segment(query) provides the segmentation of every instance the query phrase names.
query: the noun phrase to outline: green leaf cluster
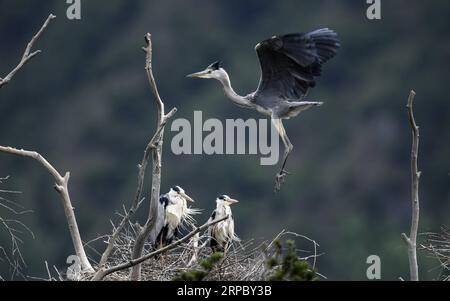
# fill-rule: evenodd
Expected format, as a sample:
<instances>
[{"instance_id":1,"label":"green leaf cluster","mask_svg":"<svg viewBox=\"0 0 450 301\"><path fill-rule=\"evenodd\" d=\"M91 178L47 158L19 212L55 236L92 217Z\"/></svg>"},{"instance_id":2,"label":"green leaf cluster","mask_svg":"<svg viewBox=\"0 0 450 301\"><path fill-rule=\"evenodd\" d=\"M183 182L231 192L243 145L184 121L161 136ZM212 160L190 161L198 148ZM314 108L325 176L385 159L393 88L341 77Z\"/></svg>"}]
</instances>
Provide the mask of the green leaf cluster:
<instances>
[{"instance_id":1,"label":"green leaf cluster","mask_svg":"<svg viewBox=\"0 0 450 301\"><path fill-rule=\"evenodd\" d=\"M177 281L203 281L213 270L221 261L224 257L224 254L221 252L215 252L205 259L200 262L201 269L195 269L185 272L179 274L172 280Z\"/></svg>"},{"instance_id":2,"label":"green leaf cluster","mask_svg":"<svg viewBox=\"0 0 450 301\"><path fill-rule=\"evenodd\" d=\"M286 247L285 249L280 241L275 241L275 254L266 260L266 265L268 272L267 280L272 281L317 281L319 278L306 260L300 259L296 253L295 242L289 239L286 243Z\"/></svg>"}]
</instances>

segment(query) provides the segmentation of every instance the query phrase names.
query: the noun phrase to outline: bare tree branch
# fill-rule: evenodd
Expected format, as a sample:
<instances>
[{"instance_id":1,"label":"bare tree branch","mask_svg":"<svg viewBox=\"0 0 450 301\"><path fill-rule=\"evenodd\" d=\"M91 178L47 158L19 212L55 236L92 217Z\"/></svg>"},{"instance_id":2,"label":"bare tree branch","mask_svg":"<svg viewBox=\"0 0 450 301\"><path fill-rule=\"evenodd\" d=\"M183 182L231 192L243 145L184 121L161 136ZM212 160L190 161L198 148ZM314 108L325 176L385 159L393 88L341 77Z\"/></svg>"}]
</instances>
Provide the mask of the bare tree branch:
<instances>
[{"instance_id":1,"label":"bare tree branch","mask_svg":"<svg viewBox=\"0 0 450 301\"><path fill-rule=\"evenodd\" d=\"M10 81L19 70L30 60L41 52L41 50L36 50L38 51L31 52L35 42L37 41L42 34L46 29L50 22L51 21L57 17L52 14L50 14L40 29L31 40L28 44L22 57L21 60L17 66L7 75L3 78L0 78L0 89L5 85L9 83Z\"/></svg>"},{"instance_id":2,"label":"bare tree branch","mask_svg":"<svg viewBox=\"0 0 450 301\"><path fill-rule=\"evenodd\" d=\"M6 153L22 157L32 158L40 163L55 179L55 188L59 194L60 194L70 233L72 239L76 254L80 260L83 270L91 272L95 272L94 271L86 255L80 235L77 222L75 216L74 209L72 206L68 189L68 184L70 176L69 171L63 176L43 157L39 153L32 151L21 150L14 148L0 146L0 152Z\"/></svg>"},{"instance_id":3,"label":"bare tree branch","mask_svg":"<svg viewBox=\"0 0 450 301\"><path fill-rule=\"evenodd\" d=\"M213 225L228 219L229 216L225 216L225 217L208 223L208 222L197 228L196 228L181 239L163 248L157 250L148 254L135 259L131 259L130 261L107 269L101 268L99 269L92 279L94 281L100 281L110 274L122 270L139 265L145 261L160 254L164 253L177 247L194 236L198 233L204 230Z\"/></svg>"},{"instance_id":4,"label":"bare tree branch","mask_svg":"<svg viewBox=\"0 0 450 301\"><path fill-rule=\"evenodd\" d=\"M402 237L408 248L408 254L410 270L410 281L419 281L417 257L417 238L419 219L419 182L421 174L418 170L418 166L419 136L420 138L419 129L414 118L413 103L416 93L412 90L407 103L409 121L412 132L411 170L411 178L412 184L411 188L412 208L412 217L410 234L409 238L405 233L402 233Z\"/></svg>"},{"instance_id":5,"label":"bare tree branch","mask_svg":"<svg viewBox=\"0 0 450 301\"><path fill-rule=\"evenodd\" d=\"M145 68L152 92L158 109L157 128L153 137L148 144L144 154L144 158L140 166L139 178L138 183L138 187L134 202L141 198L145 172L150 155L152 159L152 177L150 201L149 211L147 220L144 226L138 234L132 252L132 259L135 260L142 256L143 249L156 220L157 204L160 193L161 177L162 151L164 132L164 128L168 120L176 113L177 109L173 108L168 114L165 114L165 107L163 102L160 97L152 70L152 47L151 34L147 33L145 37L146 47L143 48L146 54L146 59ZM130 276L131 280L139 280L141 273L141 265L139 264L133 266Z\"/></svg>"}]
</instances>

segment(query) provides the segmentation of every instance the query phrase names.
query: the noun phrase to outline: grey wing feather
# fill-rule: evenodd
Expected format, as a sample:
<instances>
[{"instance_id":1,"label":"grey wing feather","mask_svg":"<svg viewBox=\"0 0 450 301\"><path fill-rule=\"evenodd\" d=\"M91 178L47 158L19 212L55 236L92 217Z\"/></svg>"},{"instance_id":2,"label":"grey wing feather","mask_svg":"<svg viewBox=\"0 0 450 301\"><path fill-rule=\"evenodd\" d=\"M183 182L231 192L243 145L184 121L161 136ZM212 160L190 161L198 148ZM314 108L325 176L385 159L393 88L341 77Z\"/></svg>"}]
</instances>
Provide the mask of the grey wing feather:
<instances>
[{"instance_id":1,"label":"grey wing feather","mask_svg":"<svg viewBox=\"0 0 450 301\"><path fill-rule=\"evenodd\" d=\"M216 226L217 225L213 225L208 228L208 235L210 239L210 246L211 248L215 248L218 244L216 240L215 239L215 235L214 230ZM215 209L208 221L208 223L213 222L216 218L217 213Z\"/></svg>"},{"instance_id":2,"label":"grey wing feather","mask_svg":"<svg viewBox=\"0 0 450 301\"><path fill-rule=\"evenodd\" d=\"M211 216L208 221L208 223L210 223L214 221L216 216L216 210L214 210ZM213 226L209 226L208 229L208 235L211 236L212 236L212 233L214 225Z\"/></svg>"},{"instance_id":3,"label":"grey wing feather","mask_svg":"<svg viewBox=\"0 0 450 301\"><path fill-rule=\"evenodd\" d=\"M261 80L256 94L272 95L286 99L299 100L307 93L309 89L315 86L315 81L314 77L320 76L322 65L336 55L337 51L340 47L340 43L335 32L326 28L306 33L300 33L275 36L258 44L255 48L257 52L261 67Z\"/></svg>"},{"instance_id":4,"label":"grey wing feather","mask_svg":"<svg viewBox=\"0 0 450 301\"><path fill-rule=\"evenodd\" d=\"M150 234L150 243L154 246L155 246L157 238L159 234L165 225L165 210L169 202L169 200L165 195L161 195L159 200L157 210L157 214L156 221L155 225Z\"/></svg>"}]
</instances>

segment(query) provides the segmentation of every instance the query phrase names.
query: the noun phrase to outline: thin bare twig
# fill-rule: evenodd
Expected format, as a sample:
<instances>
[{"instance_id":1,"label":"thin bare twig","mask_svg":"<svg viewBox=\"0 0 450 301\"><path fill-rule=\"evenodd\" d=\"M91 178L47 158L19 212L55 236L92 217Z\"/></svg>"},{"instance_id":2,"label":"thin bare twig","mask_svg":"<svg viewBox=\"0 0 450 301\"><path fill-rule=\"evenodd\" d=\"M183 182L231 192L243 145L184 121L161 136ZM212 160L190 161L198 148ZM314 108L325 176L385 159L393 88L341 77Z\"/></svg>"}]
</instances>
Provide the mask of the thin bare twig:
<instances>
[{"instance_id":1,"label":"thin bare twig","mask_svg":"<svg viewBox=\"0 0 450 301\"><path fill-rule=\"evenodd\" d=\"M104 266L108 260L112 253L114 248L114 245L121 232L123 229L134 215L143 201L143 199L139 202L135 203L133 202L132 206L126 213L122 218L120 222L117 227L114 228L113 234L109 237L108 244L100 259L99 266Z\"/></svg>"},{"instance_id":2,"label":"thin bare twig","mask_svg":"<svg viewBox=\"0 0 450 301\"><path fill-rule=\"evenodd\" d=\"M181 239L163 248L157 250L146 255L140 257L136 259L132 259L128 262L106 269L100 268L98 272L94 276L92 279L94 281L101 281L105 277L112 273L132 267L140 264L149 259L158 255L166 252L175 248L179 246L184 242L188 240L195 235L213 225L228 219L228 215L222 218L208 223L208 222L197 228L196 228L184 237Z\"/></svg>"},{"instance_id":3,"label":"thin bare twig","mask_svg":"<svg viewBox=\"0 0 450 301\"><path fill-rule=\"evenodd\" d=\"M405 233L402 233L402 237L408 248L408 254L410 270L410 281L419 281L417 257L417 238L419 219L419 182L421 174L418 170L418 166L419 136L420 138L419 129L414 118L413 103L416 93L412 90L407 103L409 121L412 132L411 170L411 180L412 184L411 188L412 208L412 217L410 234L409 238Z\"/></svg>"},{"instance_id":4,"label":"thin bare twig","mask_svg":"<svg viewBox=\"0 0 450 301\"><path fill-rule=\"evenodd\" d=\"M0 243L0 261L4 261L8 263L11 272L10 275L11 279L15 279L16 275L25 279L25 276L21 272L22 268L26 266L26 262L22 255L21 246L23 243L22 236L23 232L28 232L33 239L35 238L34 234L29 227L19 220L12 218L7 218L4 216L0 215L0 228L4 230L9 235L11 243L11 248L9 248L10 257ZM7 214L11 214L14 216L20 216L32 212L32 210L25 210L24 207L14 201L8 199L6 196L12 194L19 194L20 192L8 190L0 190L1 195L2 193L6 197L0 196L0 209L5 209ZM3 184L9 177L4 178L0 178L0 184Z\"/></svg>"},{"instance_id":5,"label":"thin bare twig","mask_svg":"<svg viewBox=\"0 0 450 301\"><path fill-rule=\"evenodd\" d=\"M50 14L38 32L36 33L28 44L22 57L21 60L17 66L7 75L3 78L0 78L0 90L4 85L8 84L18 71L29 61L34 57L40 53L41 53L41 50L36 50L38 51L31 52L35 42L37 41L42 34L44 32L51 21L56 18L56 16L52 14Z\"/></svg>"},{"instance_id":6,"label":"thin bare twig","mask_svg":"<svg viewBox=\"0 0 450 301\"><path fill-rule=\"evenodd\" d=\"M33 151L20 150L15 148L0 146L0 152L33 159L40 163L55 179L55 189L60 194L69 229L76 254L80 260L81 265L83 270L91 272L95 272L94 271L86 255L81 238L75 216L74 209L71 202L68 187L70 177L70 173L68 172L63 176L42 156L38 153Z\"/></svg>"},{"instance_id":7,"label":"thin bare twig","mask_svg":"<svg viewBox=\"0 0 450 301\"><path fill-rule=\"evenodd\" d=\"M303 238L313 243L314 249L314 254L310 256L304 258L302 259L306 260L310 258L313 258L313 263L312 268L314 271L316 267L317 257L319 256L317 252L317 247L320 247L320 245L314 240L304 235L302 235L292 232L285 232L284 234L288 235L292 235L298 237Z\"/></svg>"},{"instance_id":8,"label":"thin bare twig","mask_svg":"<svg viewBox=\"0 0 450 301\"><path fill-rule=\"evenodd\" d=\"M52 281L53 280L53 276L52 278L49 268L48 263L49 262L45 261L45 265L48 277L48 281Z\"/></svg>"}]
</instances>

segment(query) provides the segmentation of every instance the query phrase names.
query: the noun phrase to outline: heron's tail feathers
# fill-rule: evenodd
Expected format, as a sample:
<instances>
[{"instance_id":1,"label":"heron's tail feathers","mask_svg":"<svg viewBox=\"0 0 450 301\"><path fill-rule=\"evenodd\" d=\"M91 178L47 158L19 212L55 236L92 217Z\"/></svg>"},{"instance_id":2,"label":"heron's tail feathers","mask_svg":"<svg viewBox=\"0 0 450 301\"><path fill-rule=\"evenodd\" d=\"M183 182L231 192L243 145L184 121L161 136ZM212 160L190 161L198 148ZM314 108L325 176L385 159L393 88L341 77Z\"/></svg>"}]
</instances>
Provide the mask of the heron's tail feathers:
<instances>
[{"instance_id":1,"label":"heron's tail feathers","mask_svg":"<svg viewBox=\"0 0 450 301\"><path fill-rule=\"evenodd\" d=\"M287 118L290 118L295 117L305 110L307 110L312 107L319 106L323 105L323 102L311 101L302 101L298 102L289 102L289 106L287 114Z\"/></svg>"},{"instance_id":2,"label":"heron's tail feathers","mask_svg":"<svg viewBox=\"0 0 450 301\"><path fill-rule=\"evenodd\" d=\"M236 234L234 231L232 233L228 233L228 235L227 235L229 240L231 241L240 242L241 240Z\"/></svg>"},{"instance_id":3,"label":"heron's tail feathers","mask_svg":"<svg viewBox=\"0 0 450 301\"><path fill-rule=\"evenodd\" d=\"M306 100L308 101L293 102L296 104L298 104L298 106L319 106L323 105L323 102L319 101L310 101Z\"/></svg>"}]
</instances>

